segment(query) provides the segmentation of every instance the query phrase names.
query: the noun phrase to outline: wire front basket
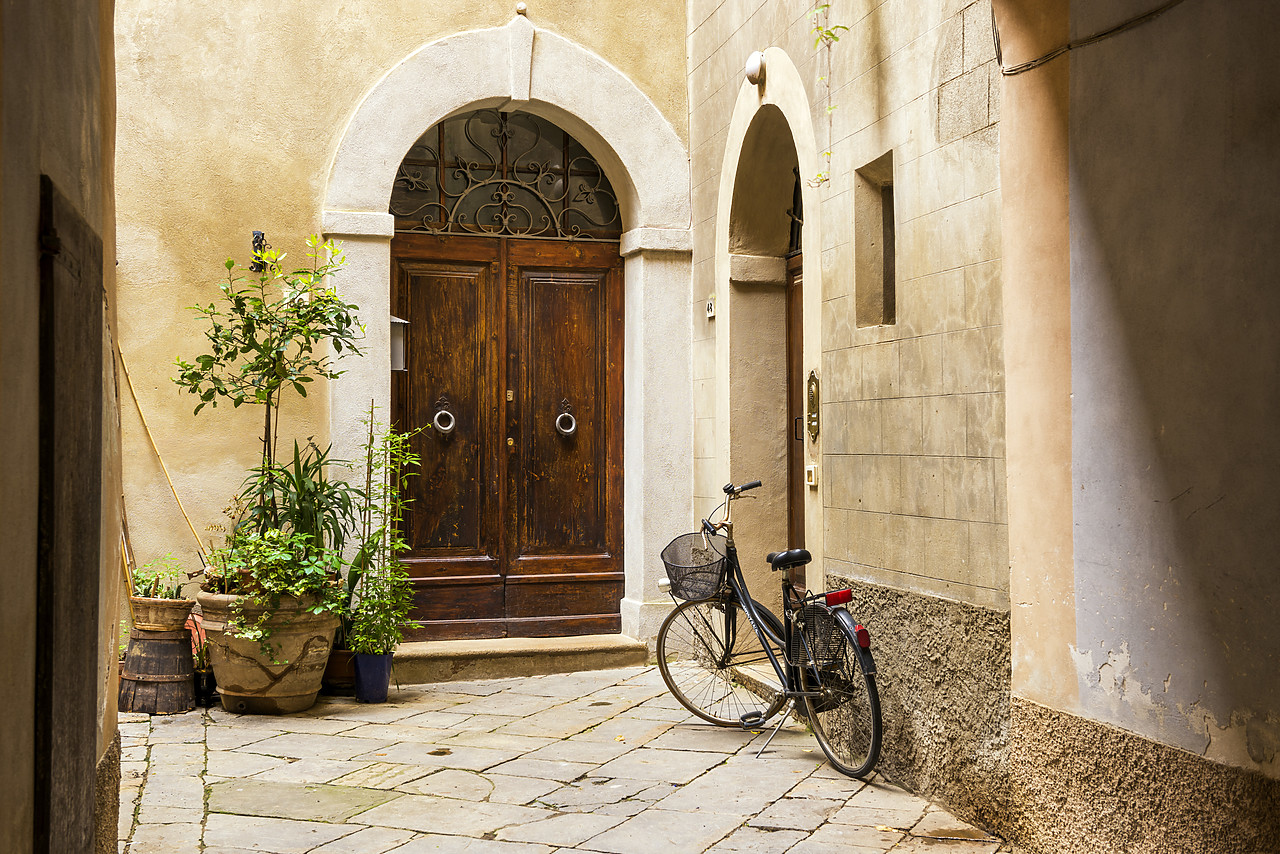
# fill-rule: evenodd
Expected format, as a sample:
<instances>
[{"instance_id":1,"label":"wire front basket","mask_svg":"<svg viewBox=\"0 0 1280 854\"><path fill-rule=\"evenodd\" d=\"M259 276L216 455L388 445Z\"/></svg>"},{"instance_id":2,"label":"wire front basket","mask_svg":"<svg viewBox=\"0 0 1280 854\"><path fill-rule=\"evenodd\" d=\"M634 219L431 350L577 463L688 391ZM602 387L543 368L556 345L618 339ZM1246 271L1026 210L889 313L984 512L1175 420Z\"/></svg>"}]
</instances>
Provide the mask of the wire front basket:
<instances>
[{"instance_id":1,"label":"wire front basket","mask_svg":"<svg viewBox=\"0 0 1280 854\"><path fill-rule=\"evenodd\" d=\"M826 606L816 603L809 603L802 608L800 615L803 625L798 627L792 636L789 656L792 662L799 663L808 662L810 654L816 667L823 668L830 666L839 655L842 647L841 639L834 615Z\"/></svg>"},{"instance_id":2,"label":"wire front basket","mask_svg":"<svg viewBox=\"0 0 1280 854\"><path fill-rule=\"evenodd\" d=\"M678 536L662 550L661 557L671 584L671 594L676 598L695 601L710 598L719 590L722 584L725 568L726 537L697 532Z\"/></svg>"}]
</instances>

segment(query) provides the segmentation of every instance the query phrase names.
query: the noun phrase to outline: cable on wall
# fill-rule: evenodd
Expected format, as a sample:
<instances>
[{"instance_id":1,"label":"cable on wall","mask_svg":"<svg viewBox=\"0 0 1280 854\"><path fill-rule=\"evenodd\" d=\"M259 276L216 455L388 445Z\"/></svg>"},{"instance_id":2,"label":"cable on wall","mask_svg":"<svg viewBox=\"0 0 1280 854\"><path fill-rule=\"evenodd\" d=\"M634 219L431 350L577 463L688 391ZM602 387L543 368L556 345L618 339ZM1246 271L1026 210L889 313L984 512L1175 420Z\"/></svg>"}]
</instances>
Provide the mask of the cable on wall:
<instances>
[{"instance_id":1,"label":"cable on wall","mask_svg":"<svg viewBox=\"0 0 1280 854\"><path fill-rule=\"evenodd\" d=\"M1101 41L1147 23L1164 14L1186 0L1169 0L1158 8L1130 19L1120 24L1085 38L1074 41L1059 47L1035 59L1006 68L1003 63L1000 38L996 21L994 4L992 8L992 29L997 63L1003 76L1009 76L1024 73L1047 63L1061 55L1075 49Z\"/></svg>"}]
</instances>

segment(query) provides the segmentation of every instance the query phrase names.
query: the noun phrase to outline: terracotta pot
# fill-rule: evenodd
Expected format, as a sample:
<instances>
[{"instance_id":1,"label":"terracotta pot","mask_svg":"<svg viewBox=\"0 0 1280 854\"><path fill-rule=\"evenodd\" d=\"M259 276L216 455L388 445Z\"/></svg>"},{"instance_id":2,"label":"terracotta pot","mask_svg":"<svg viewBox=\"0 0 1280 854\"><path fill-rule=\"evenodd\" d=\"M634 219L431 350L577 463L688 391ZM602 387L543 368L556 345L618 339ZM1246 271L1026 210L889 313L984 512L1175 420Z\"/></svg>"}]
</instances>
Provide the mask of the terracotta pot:
<instances>
[{"instance_id":1,"label":"terracotta pot","mask_svg":"<svg viewBox=\"0 0 1280 854\"><path fill-rule=\"evenodd\" d=\"M354 664L354 653L346 649L334 648L331 652L324 674L322 686L322 693L329 695L344 696L350 696L354 694L355 683Z\"/></svg>"},{"instance_id":2,"label":"terracotta pot","mask_svg":"<svg viewBox=\"0 0 1280 854\"><path fill-rule=\"evenodd\" d=\"M153 598L130 596L134 627L141 630L157 632L174 631L182 629L195 603L194 600Z\"/></svg>"},{"instance_id":3,"label":"terracotta pot","mask_svg":"<svg viewBox=\"0 0 1280 854\"><path fill-rule=\"evenodd\" d=\"M242 615L245 623L254 624L266 608L247 604L233 613L232 606L243 597L202 592L196 597L203 611L203 622L210 648L210 657L223 707L232 712L263 714L288 714L310 708L316 700L339 620L335 614L311 614L306 609L316 601L285 596L266 623L275 660L264 654L258 641L230 636L225 630L226 623L235 614Z\"/></svg>"},{"instance_id":4,"label":"terracotta pot","mask_svg":"<svg viewBox=\"0 0 1280 854\"><path fill-rule=\"evenodd\" d=\"M216 689L216 680L212 670L197 670L193 671L194 683L195 704L199 707L212 707L218 700L218 695Z\"/></svg>"}]
</instances>

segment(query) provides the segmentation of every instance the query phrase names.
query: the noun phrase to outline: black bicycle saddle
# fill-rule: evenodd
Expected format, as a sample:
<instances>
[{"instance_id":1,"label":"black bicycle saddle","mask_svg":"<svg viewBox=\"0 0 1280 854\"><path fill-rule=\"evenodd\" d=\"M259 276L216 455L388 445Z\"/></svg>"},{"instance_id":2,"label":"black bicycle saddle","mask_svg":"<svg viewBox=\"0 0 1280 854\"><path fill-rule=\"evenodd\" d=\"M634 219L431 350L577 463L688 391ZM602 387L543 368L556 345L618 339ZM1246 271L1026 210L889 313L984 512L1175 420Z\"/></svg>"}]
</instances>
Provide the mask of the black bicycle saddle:
<instances>
[{"instance_id":1,"label":"black bicycle saddle","mask_svg":"<svg viewBox=\"0 0 1280 854\"><path fill-rule=\"evenodd\" d=\"M766 560L771 564L773 571L781 570L796 566L804 565L812 561L812 557L808 550L800 548L777 552L768 553Z\"/></svg>"}]
</instances>

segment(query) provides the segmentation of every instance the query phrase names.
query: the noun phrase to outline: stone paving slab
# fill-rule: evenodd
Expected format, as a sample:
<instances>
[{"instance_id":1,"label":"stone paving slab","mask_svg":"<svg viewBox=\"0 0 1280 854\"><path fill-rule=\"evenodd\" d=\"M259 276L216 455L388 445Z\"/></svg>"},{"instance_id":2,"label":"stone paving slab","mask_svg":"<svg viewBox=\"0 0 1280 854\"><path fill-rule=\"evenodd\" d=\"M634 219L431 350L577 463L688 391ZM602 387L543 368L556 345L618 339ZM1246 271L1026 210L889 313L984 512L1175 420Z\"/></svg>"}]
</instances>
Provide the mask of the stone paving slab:
<instances>
[{"instance_id":1,"label":"stone paving slab","mask_svg":"<svg viewBox=\"0 0 1280 854\"><path fill-rule=\"evenodd\" d=\"M249 816L229 815L214 813L207 816L204 834L206 849L219 847L277 854L308 854L321 845L349 835L361 829L359 826ZM169 849L168 854L176 854L184 848ZM136 854L130 849L129 854Z\"/></svg>"},{"instance_id":2,"label":"stone paving slab","mask_svg":"<svg viewBox=\"0 0 1280 854\"><path fill-rule=\"evenodd\" d=\"M323 698L310 711L286 716L239 716L215 708L164 717L122 714L120 854L555 854L648 854L652 852L784 854L994 854L1011 850L982 831L874 776L869 782L849 779L830 767L802 723L789 719L765 746L772 731L708 727L667 694L656 667L633 667L619 670L393 688L389 704L364 707L347 698Z\"/></svg>"},{"instance_id":3,"label":"stone paving slab","mask_svg":"<svg viewBox=\"0 0 1280 854\"><path fill-rule=\"evenodd\" d=\"M538 821L555 815L553 811L515 805L481 802L464 804L458 800L433 796L405 795L393 801L368 811L362 817L368 824L478 838L487 836L502 828Z\"/></svg>"},{"instance_id":4,"label":"stone paving slab","mask_svg":"<svg viewBox=\"0 0 1280 854\"><path fill-rule=\"evenodd\" d=\"M221 782L211 785L206 807L212 812L294 819L332 823L342 823L367 810L401 796L399 793L353 787L295 784L250 779Z\"/></svg>"}]
</instances>

